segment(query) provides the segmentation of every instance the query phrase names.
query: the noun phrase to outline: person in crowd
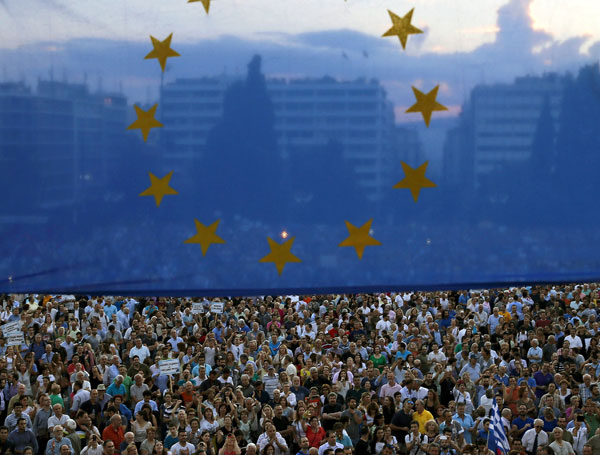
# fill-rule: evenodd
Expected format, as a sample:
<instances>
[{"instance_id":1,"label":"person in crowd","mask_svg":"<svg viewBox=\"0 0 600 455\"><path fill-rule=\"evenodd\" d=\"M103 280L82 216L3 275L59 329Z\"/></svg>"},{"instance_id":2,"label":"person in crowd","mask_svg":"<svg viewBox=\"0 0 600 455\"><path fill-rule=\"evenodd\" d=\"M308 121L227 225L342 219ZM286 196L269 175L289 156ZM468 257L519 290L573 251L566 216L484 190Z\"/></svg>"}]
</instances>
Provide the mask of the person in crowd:
<instances>
[{"instance_id":1,"label":"person in crowd","mask_svg":"<svg viewBox=\"0 0 600 455\"><path fill-rule=\"evenodd\" d=\"M490 419L497 415L512 454L600 455L600 287L597 283L539 285L477 291L415 292L214 298L221 313L210 312L211 300L200 298L139 298L118 296L0 295L0 324L19 319L27 328L27 343L20 349L6 346L6 337L0 337L0 411L5 427L0 427L0 455L117 455L149 455L326 454L452 455L489 452Z\"/></svg>"}]
</instances>

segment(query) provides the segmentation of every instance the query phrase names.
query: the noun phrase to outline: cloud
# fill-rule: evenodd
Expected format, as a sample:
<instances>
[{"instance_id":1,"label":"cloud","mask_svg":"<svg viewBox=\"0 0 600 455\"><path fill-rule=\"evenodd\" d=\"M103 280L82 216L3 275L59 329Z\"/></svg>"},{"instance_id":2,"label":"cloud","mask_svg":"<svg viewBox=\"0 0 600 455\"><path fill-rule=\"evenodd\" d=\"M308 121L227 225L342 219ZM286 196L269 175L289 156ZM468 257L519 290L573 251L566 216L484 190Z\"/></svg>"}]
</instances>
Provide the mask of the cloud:
<instances>
[{"instance_id":1,"label":"cloud","mask_svg":"<svg viewBox=\"0 0 600 455\"><path fill-rule=\"evenodd\" d=\"M251 57L257 53L262 55L266 74L317 77L327 75L343 79L376 78L383 82L392 101L399 106L411 105L414 100L410 88L411 81L421 79L423 89L428 90L439 84L445 86L442 103L454 106L461 105L474 85L480 83L509 82L517 76L554 71L574 70L600 56L600 43L591 44L588 55L580 52L588 37L580 36L558 43L548 31L534 29L529 9L533 0L510 0L498 10L495 39L469 52L440 53L436 52L414 53L427 40L427 33L409 37L410 52L404 52L397 41L350 30L326 30L296 34L273 32L258 33L252 40L231 36L223 36L194 43L173 45L182 56L169 62L171 70L165 76L166 81L179 77L196 77L221 74L242 75ZM32 79L46 75L52 63L59 72L64 67L72 79L82 79L84 72L93 80L101 76L105 87L117 87L120 80L133 101L145 98L147 91L140 87L140 81L149 80L154 94L160 81L160 71L155 61L143 60L151 44L102 39L77 39L58 44L48 42L25 46L12 50L0 50L0 58L5 66L26 74ZM60 8L60 3L54 0L55 6Z\"/></svg>"}]
</instances>

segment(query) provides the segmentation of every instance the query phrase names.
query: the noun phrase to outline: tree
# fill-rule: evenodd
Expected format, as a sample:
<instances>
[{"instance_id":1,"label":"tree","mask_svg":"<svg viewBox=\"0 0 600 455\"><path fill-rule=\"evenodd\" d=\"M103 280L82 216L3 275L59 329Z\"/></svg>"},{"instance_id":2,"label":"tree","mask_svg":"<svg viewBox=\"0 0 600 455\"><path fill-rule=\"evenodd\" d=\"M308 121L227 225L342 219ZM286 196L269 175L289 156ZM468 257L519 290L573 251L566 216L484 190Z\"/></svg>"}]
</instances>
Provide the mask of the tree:
<instances>
[{"instance_id":1,"label":"tree","mask_svg":"<svg viewBox=\"0 0 600 455\"><path fill-rule=\"evenodd\" d=\"M351 219L352 215L364 212L366 198L365 189L359 185L357 174L351 164L344 156L343 146L339 141L331 140L326 144L322 146L294 152L290 164L288 190L290 195L289 200L289 212L290 220L298 222L308 221L316 223L338 222L342 219Z\"/></svg>"},{"instance_id":2,"label":"tree","mask_svg":"<svg viewBox=\"0 0 600 455\"><path fill-rule=\"evenodd\" d=\"M225 94L223 116L221 120L208 135L206 154L202 160L201 179L205 184L204 194L207 198L204 205L222 212L225 217L239 215L252 219L263 219L275 216L282 203L281 180L281 158L277 145L274 127L274 110L266 88L265 78L261 71L261 56L254 56L249 64L246 80L232 85Z\"/></svg>"},{"instance_id":3,"label":"tree","mask_svg":"<svg viewBox=\"0 0 600 455\"><path fill-rule=\"evenodd\" d=\"M579 72L577 78L568 80L564 92L559 122L560 126L556 142L557 170L555 178L555 185L559 188L562 198L562 205L570 208L573 213L579 216L569 217L576 222L581 222L579 217L585 216L587 221L598 220L600 213L597 209L596 197L600 189L600 185L597 177L597 170L600 166L600 129L598 123L600 116L600 73L598 64L583 67Z\"/></svg>"}]
</instances>

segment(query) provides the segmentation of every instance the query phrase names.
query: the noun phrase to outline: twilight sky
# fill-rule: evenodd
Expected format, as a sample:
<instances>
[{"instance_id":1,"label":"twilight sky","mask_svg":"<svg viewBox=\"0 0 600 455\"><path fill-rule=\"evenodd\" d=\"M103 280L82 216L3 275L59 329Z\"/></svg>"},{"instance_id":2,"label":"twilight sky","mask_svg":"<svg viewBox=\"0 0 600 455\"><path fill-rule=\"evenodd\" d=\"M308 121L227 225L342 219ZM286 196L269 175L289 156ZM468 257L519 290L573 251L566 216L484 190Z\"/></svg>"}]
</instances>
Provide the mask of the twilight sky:
<instances>
[{"instance_id":1,"label":"twilight sky","mask_svg":"<svg viewBox=\"0 0 600 455\"><path fill-rule=\"evenodd\" d=\"M475 84L511 81L516 76L556 71L576 71L579 66L600 59L600 3L592 0L570 0L567 8L563 0L416 0L410 3L393 0L213 0L210 15L206 15L200 3L188 4L186 0L0 0L0 77L11 80L23 78L32 84L38 77L47 78L52 66L55 77L81 82L86 74L89 84L108 90L123 89L133 101L145 101L156 96L160 74L157 61L144 61L143 56L151 50L148 34L162 39L174 31L173 46L183 57L170 60L166 79L222 74L242 75L253 53L261 53L266 74L287 77L319 77L325 75L346 79L360 77L377 78L385 85L399 112L413 102L411 84L427 90L440 83L441 101L451 108L449 115L455 115ZM391 25L387 8L402 16L412 7L416 8L412 22L427 33L410 36L405 53L396 38L380 38Z\"/></svg>"}]
</instances>

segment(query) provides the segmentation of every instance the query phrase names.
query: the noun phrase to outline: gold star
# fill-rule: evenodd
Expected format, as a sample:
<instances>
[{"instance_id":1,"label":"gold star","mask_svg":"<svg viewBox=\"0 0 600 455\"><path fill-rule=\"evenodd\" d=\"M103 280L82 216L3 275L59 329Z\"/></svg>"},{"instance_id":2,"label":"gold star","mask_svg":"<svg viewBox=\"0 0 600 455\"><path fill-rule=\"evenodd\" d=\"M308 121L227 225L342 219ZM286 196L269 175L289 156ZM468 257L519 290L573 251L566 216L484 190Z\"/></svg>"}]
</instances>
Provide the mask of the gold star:
<instances>
[{"instance_id":1,"label":"gold star","mask_svg":"<svg viewBox=\"0 0 600 455\"><path fill-rule=\"evenodd\" d=\"M159 60L160 65L163 72L165 71L166 62L168 57L177 57L181 55L175 51L171 47L171 41L173 34L172 32L164 41L160 41L152 36L150 36L154 49L149 53L145 56L145 59L151 59L155 58Z\"/></svg>"},{"instance_id":2,"label":"gold star","mask_svg":"<svg viewBox=\"0 0 600 455\"><path fill-rule=\"evenodd\" d=\"M405 176L405 178L396 184L393 188L397 189L400 188L405 188L410 189L415 202L417 202L421 188L432 188L438 186L433 182L424 176L428 165L428 161L425 161L422 165L415 169L404 162L401 162Z\"/></svg>"},{"instance_id":3,"label":"gold star","mask_svg":"<svg viewBox=\"0 0 600 455\"><path fill-rule=\"evenodd\" d=\"M361 260L366 246L378 246L382 244L370 235L371 224L373 220L369 219L365 224L358 228L351 224L349 221L345 221L349 234L347 238L339 244L339 247L354 247L359 258Z\"/></svg>"},{"instance_id":4,"label":"gold star","mask_svg":"<svg viewBox=\"0 0 600 455\"><path fill-rule=\"evenodd\" d=\"M185 244L194 243L198 243L201 245L203 256L205 255L210 245L214 243L217 244L225 244L226 242L220 237L216 233L220 220L215 221L215 222L208 226L205 225L196 219L194 219L196 227L197 233L192 237L184 241Z\"/></svg>"},{"instance_id":5,"label":"gold star","mask_svg":"<svg viewBox=\"0 0 600 455\"><path fill-rule=\"evenodd\" d=\"M411 24L412 16L414 11L414 7L402 18L398 16L389 10L387 10L393 23L393 25L382 37L397 36L399 37L403 50L406 47L407 39L410 34L420 34L424 32Z\"/></svg>"},{"instance_id":6,"label":"gold star","mask_svg":"<svg viewBox=\"0 0 600 455\"><path fill-rule=\"evenodd\" d=\"M155 196L156 207L160 206L162 200L165 195L176 195L179 193L168 185L173 173L171 170L165 177L161 178L156 177L155 175L149 172L151 182L151 186L143 192L138 195L141 196Z\"/></svg>"},{"instance_id":7,"label":"gold star","mask_svg":"<svg viewBox=\"0 0 600 455\"><path fill-rule=\"evenodd\" d=\"M269 237L267 238L271 252L260 260L261 263L272 262L275 264L279 275L281 275L287 262L293 262L297 263L302 262L299 258L294 255L290 251L294 241L295 237L290 238L281 245Z\"/></svg>"},{"instance_id":8,"label":"gold star","mask_svg":"<svg viewBox=\"0 0 600 455\"><path fill-rule=\"evenodd\" d=\"M136 105L134 105L135 110L137 115L137 120L133 123L127 127L127 130L136 129L141 129L143 135L144 141L148 141L147 140L149 133L152 128L163 127L163 125L154 118L154 117L158 104L156 104L147 111L145 111Z\"/></svg>"},{"instance_id":9,"label":"gold star","mask_svg":"<svg viewBox=\"0 0 600 455\"><path fill-rule=\"evenodd\" d=\"M203 5L205 9L207 14L209 13L210 3L211 0L188 0L188 3L192 3L200 1Z\"/></svg>"},{"instance_id":10,"label":"gold star","mask_svg":"<svg viewBox=\"0 0 600 455\"><path fill-rule=\"evenodd\" d=\"M421 112L427 127L428 128L433 111L445 111L449 109L436 101L439 85L438 85L433 89L429 93L425 94L413 86L412 89L417 100L418 101L405 112L410 113Z\"/></svg>"}]
</instances>

